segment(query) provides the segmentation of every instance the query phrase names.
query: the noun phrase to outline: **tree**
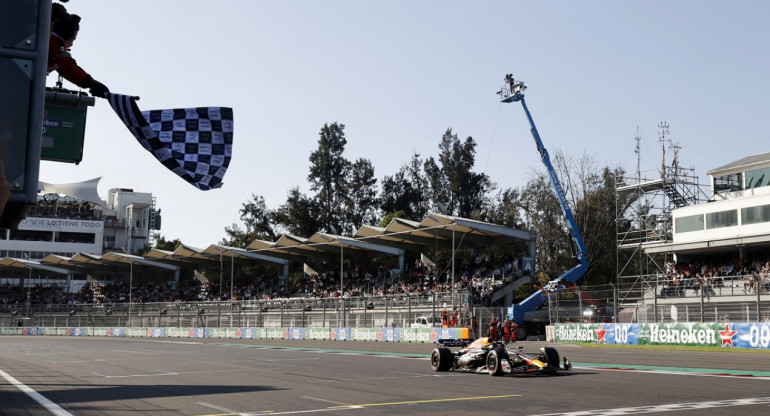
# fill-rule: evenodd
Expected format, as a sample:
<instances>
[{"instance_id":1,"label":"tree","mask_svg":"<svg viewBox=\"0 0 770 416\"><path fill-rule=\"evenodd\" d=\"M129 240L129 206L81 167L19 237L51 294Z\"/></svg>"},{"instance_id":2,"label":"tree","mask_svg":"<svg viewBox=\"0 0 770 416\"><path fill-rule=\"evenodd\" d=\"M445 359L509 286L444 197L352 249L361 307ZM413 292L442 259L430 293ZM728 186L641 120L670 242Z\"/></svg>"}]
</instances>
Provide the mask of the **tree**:
<instances>
[{"instance_id":1,"label":"tree","mask_svg":"<svg viewBox=\"0 0 770 416\"><path fill-rule=\"evenodd\" d=\"M537 250L536 261L539 284L543 284L552 279L557 277L575 264L570 255L570 239L562 211L551 184L550 179L544 172L539 172L536 177L528 182L521 194L521 202L524 214L525 228L535 233Z\"/></svg>"},{"instance_id":2,"label":"tree","mask_svg":"<svg viewBox=\"0 0 770 416\"><path fill-rule=\"evenodd\" d=\"M245 248L252 242L257 239L272 241L276 236L273 227L273 219L274 213L267 208L264 197L252 194L252 200L244 203L239 211L241 219L245 226L245 230L241 229L237 224L225 228L226 238L222 240L221 244L235 247Z\"/></svg>"},{"instance_id":3,"label":"tree","mask_svg":"<svg viewBox=\"0 0 770 416\"><path fill-rule=\"evenodd\" d=\"M522 215L521 190L516 188L509 188L504 190L499 191L495 197L490 203L488 208L483 213L483 220L495 224L520 229L524 226Z\"/></svg>"},{"instance_id":4,"label":"tree","mask_svg":"<svg viewBox=\"0 0 770 416\"><path fill-rule=\"evenodd\" d=\"M352 224L354 229L358 228L365 224L374 224L377 220L377 212L379 207L379 203L376 186L377 180L374 176L374 168L369 160L361 158L354 163L350 172L350 177L347 184L349 190L346 202L348 217L348 222Z\"/></svg>"},{"instance_id":5,"label":"tree","mask_svg":"<svg viewBox=\"0 0 770 416\"><path fill-rule=\"evenodd\" d=\"M344 150L347 143L344 132L344 124L339 124L335 122L330 125L325 123L319 134L318 147L309 157L310 164L310 172L307 178L310 183L311 190L315 191L319 210L319 225L321 230L328 231L333 229L344 230L350 228L343 211L347 197L348 187L346 182L352 165L343 155Z\"/></svg>"},{"instance_id":6,"label":"tree","mask_svg":"<svg viewBox=\"0 0 770 416\"><path fill-rule=\"evenodd\" d=\"M320 208L314 199L311 199L299 191L298 186L290 190L286 203L280 206L274 213L274 218L277 225L288 233L301 236L310 236L319 230L319 216Z\"/></svg>"},{"instance_id":7,"label":"tree","mask_svg":"<svg viewBox=\"0 0 770 416\"><path fill-rule=\"evenodd\" d=\"M382 191L379 199L381 212L386 216L393 213L399 212L403 212L404 218L414 220L422 218L429 211L429 202L424 192L427 188L427 180L422 171L422 162L419 157L418 153L412 155L410 163L402 166L396 174L392 176L385 176L382 182Z\"/></svg>"},{"instance_id":8,"label":"tree","mask_svg":"<svg viewBox=\"0 0 770 416\"><path fill-rule=\"evenodd\" d=\"M173 240L166 240L163 235L159 234L155 240L155 249L169 251L173 251L177 248L183 244L178 238ZM143 256L154 248L148 244L143 247L138 251L137 256Z\"/></svg>"},{"instance_id":9,"label":"tree","mask_svg":"<svg viewBox=\"0 0 770 416\"><path fill-rule=\"evenodd\" d=\"M460 141L450 128L444 134L439 145L439 151L438 162L431 157L424 163L424 168L429 184L431 200L435 209L442 213L468 218L473 217L474 211L480 210L484 203L485 196L494 186L486 174L479 174L472 171L475 161L475 150L476 144L472 137L468 137L464 142Z\"/></svg>"}]
</instances>

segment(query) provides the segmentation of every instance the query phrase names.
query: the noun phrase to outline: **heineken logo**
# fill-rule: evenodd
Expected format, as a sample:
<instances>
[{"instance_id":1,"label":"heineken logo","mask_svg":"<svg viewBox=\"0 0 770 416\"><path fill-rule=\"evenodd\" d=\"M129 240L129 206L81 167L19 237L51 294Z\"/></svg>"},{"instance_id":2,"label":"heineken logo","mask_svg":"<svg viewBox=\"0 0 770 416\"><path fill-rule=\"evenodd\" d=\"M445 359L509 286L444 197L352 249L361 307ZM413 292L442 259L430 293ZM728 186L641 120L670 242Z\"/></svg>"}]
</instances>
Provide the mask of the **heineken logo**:
<instances>
[{"instance_id":1,"label":"heineken logo","mask_svg":"<svg viewBox=\"0 0 770 416\"><path fill-rule=\"evenodd\" d=\"M685 327L664 327L653 323L650 327L650 343L657 343L682 344L691 344L716 345L716 335L714 330L702 328L696 328L692 325Z\"/></svg>"},{"instance_id":2,"label":"heineken logo","mask_svg":"<svg viewBox=\"0 0 770 416\"><path fill-rule=\"evenodd\" d=\"M596 332L591 328L587 327L571 326L567 326L561 325L557 327L557 336L560 340L565 341L577 341L581 342L590 341L597 341Z\"/></svg>"}]
</instances>

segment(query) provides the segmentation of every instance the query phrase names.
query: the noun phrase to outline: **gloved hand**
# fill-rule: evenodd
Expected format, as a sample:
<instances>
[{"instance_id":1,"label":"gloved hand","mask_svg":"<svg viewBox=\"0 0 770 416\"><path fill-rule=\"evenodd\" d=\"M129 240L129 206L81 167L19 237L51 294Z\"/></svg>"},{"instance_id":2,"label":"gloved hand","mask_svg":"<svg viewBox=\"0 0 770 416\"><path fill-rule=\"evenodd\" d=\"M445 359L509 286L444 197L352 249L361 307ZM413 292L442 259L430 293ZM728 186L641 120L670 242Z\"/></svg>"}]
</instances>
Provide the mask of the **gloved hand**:
<instances>
[{"instance_id":1,"label":"gloved hand","mask_svg":"<svg viewBox=\"0 0 770 416\"><path fill-rule=\"evenodd\" d=\"M92 80L89 86L90 92L93 96L103 98L105 98L105 93L109 93L109 89L103 84L95 80Z\"/></svg>"}]
</instances>

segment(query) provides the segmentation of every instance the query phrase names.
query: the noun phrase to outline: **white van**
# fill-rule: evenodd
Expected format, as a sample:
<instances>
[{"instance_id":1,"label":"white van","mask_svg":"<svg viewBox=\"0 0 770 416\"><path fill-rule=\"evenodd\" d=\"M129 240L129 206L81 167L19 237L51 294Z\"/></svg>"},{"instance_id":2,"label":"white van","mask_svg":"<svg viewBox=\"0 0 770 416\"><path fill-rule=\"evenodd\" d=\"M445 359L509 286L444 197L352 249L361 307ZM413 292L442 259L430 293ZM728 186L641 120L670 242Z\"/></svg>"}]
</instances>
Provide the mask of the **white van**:
<instances>
[{"instance_id":1,"label":"white van","mask_svg":"<svg viewBox=\"0 0 770 416\"><path fill-rule=\"evenodd\" d=\"M437 317L423 316L417 316L409 327L414 328L425 328L438 327L442 327L442 322L440 317L436 316Z\"/></svg>"}]
</instances>

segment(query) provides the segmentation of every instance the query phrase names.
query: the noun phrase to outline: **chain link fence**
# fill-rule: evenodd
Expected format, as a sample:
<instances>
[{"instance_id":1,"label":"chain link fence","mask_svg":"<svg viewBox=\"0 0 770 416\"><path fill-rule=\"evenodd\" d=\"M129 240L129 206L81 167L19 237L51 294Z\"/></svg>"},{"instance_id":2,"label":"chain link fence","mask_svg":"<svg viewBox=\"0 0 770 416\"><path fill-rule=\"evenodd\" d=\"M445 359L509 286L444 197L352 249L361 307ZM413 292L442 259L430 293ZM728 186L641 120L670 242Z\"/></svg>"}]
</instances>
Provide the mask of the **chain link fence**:
<instances>
[{"instance_id":1,"label":"chain link fence","mask_svg":"<svg viewBox=\"0 0 770 416\"><path fill-rule=\"evenodd\" d=\"M578 288L567 288L548 294L547 308L551 323L580 322L629 322L647 323L678 322L770 322L770 291L763 286L754 284L742 276L723 277L717 285L700 284L676 285L659 282L654 279L632 301L626 297L628 293L612 285L606 285Z\"/></svg>"},{"instance_id":2,"label":"chain link fence","mask_svg":"<svg viewBox=\"0 0 770 416\"><path fill-rule=\"evenodd\" d=\"M486 308L475 305L469 292L463 291L430 293L418 295L393 295L372 297L338 298L298 298L235 302L185 302L92 304L12 306L5 305L0 308L0 327L19 326L64 327L299 327L401 327L430 326L424 318L432 316L436 326L442 326L440 317L445 310L450 313L456 310L462 318L455 326L471 326L474 314L482 323L494 313L503 314L503 308Z\"/></svg>"}]
</instances>

